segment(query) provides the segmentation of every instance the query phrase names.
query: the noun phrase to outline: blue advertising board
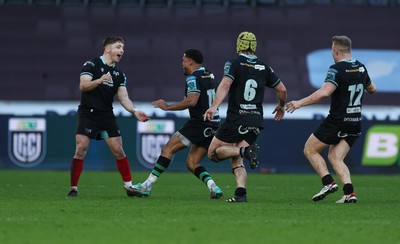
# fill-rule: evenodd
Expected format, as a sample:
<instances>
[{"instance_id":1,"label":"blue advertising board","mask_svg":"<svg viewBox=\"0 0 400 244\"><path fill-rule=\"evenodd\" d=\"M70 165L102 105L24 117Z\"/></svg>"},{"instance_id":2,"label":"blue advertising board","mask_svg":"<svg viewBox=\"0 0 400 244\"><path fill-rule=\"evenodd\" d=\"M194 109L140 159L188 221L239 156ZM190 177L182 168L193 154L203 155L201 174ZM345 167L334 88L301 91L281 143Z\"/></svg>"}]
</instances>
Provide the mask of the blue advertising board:
<instances>
[{"instance_id":1,"label":"blue advertising board","mask_svg":"<svg viewBox=\"0 0 400 244\"><path fill-rule=\"evenodd\" d=\"M0 138L2 142L0 146L0 169L62 170L68 170L75 148L75 128L76 118L72 116L61 116L19 117L0 115ZM265 127L257 141L260 147L259 159L260 163L259 168L248 172L277 173L310 173L314 172L303 153L304 144L310 135L319 124L321 120L283 120L279 122L269 119L265 119ZM400 174L399 148L400 134L400 126L397 122L389 121L364 121L362 134L353 147L345 160L352 173L363 174ZM187 120L183 118L153 119L151 123L141 123L130 117L117 117L123 137L124 147L133 171L147 171L151 169L160 152L162 146L176 130ZM85 170L116 170L115 160L104 141L92 141L84 165ZM187 171L186 163L187 149L176 154L168 170L175 171ZM215 163L206 158L202 162L210 171L219 172L230 172L230 165L228 161ZM322 153L326 160L327 150Z\"/></svg>"}]
</instances>

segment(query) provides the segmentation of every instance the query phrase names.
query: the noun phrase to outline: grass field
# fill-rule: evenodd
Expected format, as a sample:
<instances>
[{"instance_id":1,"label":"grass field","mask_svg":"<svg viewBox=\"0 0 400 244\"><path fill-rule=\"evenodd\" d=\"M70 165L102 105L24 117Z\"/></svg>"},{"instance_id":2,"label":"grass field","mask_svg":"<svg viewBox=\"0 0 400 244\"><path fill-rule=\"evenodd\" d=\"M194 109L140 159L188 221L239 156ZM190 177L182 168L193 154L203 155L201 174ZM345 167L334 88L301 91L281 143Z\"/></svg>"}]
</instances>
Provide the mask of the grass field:
<instances>
[{"instance_id":1,"label":"grass field","mask_svg":"<svg viewBox=\"0 0 400 244\"><path fill-rule=\"evenodd\" d=\"M320 190L320 179L315 175L280 175L248 174L248 203L232 204L225 202L225 198L230 197L234 190L234 179L232 174L213 174L214 179L224 192L224 199L211 200L205 185L189 173L164 173L153 189L151 198L130 198L125 195L117 172L83 172L80 183L78 198L70 199L64 197L69 189L69 171L16 171L2 170L0 174L0 243L136 243L330 243L400 243L400 176L352 176L359 198L358 204L335 204L342 194L341 190L318 203L311 201L311 196ZM143 181L149 173L134 173L134 182Z\"/></svg>"}]
</instances>

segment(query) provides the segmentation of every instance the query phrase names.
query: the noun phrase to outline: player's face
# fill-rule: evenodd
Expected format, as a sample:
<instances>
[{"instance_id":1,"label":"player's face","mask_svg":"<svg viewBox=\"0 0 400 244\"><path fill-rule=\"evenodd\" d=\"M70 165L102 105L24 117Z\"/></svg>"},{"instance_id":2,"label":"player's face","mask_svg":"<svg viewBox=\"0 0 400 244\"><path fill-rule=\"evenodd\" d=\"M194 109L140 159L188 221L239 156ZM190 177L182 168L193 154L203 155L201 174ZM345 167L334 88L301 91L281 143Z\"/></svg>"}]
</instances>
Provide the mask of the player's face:
<instances>
[{"instance_id":1,"label":"player's face","mask_svg":"<svg viewBox=\"0 0 400 244\"><path fill-rule=\"evenodd\" d=\"M109 53L111 58L113 62L118 63L121 59L124 53L124 44L120 42L113 43L115 44L110 45L110 51Z\"/></svg>"},{"instance_id":2,"label":"player's face","mask_svg":"<svg viewBox=\"0 0 400 244\"><path fill-rule=\"evenodd\" d=\"M191 59L187 58L184 54L183 56L182 61L183 70L185 75L190 75L191 72L190 72L189 68L192 62Z\"/></svg>"}]
</instances>

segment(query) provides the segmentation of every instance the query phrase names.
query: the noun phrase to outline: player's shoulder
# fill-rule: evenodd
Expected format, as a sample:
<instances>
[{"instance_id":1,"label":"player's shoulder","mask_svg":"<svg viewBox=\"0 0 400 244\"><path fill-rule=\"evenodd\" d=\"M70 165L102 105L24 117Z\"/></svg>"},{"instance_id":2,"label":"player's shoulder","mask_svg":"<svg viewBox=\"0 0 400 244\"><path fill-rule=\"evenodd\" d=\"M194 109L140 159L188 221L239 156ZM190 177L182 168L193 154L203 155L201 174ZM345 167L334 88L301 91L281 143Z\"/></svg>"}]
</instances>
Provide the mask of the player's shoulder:
<instances>
[{"instance_id":1,"label":"player's shoulder","mask_svg":"<svg viewBox=\"0 0 400 244\"><path fill-rule=\"evenodd\" d=\"M205 66L201 67L193 72L191 75L193 76L200 77L208 76L209 75L213 73L205 67L203 67Z\"/></svg>"},{"instance_id":2,"label":"player's shoulder","mask_svg":"<svg viewBox=\"0 0 400 244\"><path fill-rule=\"evenodd\" d=\"M114 67L114 71L120 74L126 75L124 74L126 73L122 70L116 65Z\"/></svg>"},{"instance_id":3,"label":"player's shoulder","mask_svg":"<svg viewBox=\"0 0 400 244\"><path fill-rule=\"evenodd\" d=\"M93 66L91 67L97 66L100 60L100 58L93 58L89 60L88 60L83 63L83 66Z\"/></svg>"},{"instance_id":4,"label":"player's shoulder","mask_svg":"<svg viewBox=\"0 0 400 244\"><path fill-rule=\"evenodd\" d=\"M365 68L365 65L360 61L356 59L355 58L354 63L355 63L359 66L364 66Z\"/></svg>"},{"instance_id":5,"label":"player's shoulder","mask_svg":"<svg viewBox=\"0 0 400 244\"><path fill-rule=\"evenodd\" d=\"M226 63L232 63L230 64L235 63L239 63L241 59L241 56L238 55L238 56L233 57L227 60Z\"/></svg>"},{"instance_id":6,"label":"player's shoulder","mask_svg":"<svg viewBox=\"0 0 400 244\"><path fill-rule=\"evenodd\" d=\"M338 71L342 69L343 69L345 64L343 62L340 62L333 64L329 66L329 70L334 70Z\"/></svg>"}]
</instances>

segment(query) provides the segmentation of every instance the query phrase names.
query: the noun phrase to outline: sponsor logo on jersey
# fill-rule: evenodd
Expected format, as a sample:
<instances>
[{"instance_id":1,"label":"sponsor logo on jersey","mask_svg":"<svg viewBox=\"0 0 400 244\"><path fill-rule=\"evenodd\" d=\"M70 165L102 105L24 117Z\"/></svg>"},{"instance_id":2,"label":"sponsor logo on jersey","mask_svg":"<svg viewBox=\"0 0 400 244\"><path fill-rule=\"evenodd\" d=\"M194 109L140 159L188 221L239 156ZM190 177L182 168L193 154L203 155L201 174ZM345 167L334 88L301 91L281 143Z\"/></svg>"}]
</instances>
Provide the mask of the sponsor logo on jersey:
<instances>
[{"instance_id":1,"label":"sponsor logo on jersey","mask_svg":"<svg viewBox=\"0 0 400 244\"><path fill-rule=\"evenodd\" d=\"M354 73L359 72L361 73L365 72L365 68L363 67L359 67L359 68L347 70L344 71L347 73Z\"/></svg>"},{"instance_id":2,"label":"sponsor logo on jersey","mask_svg":"<svg viewBox=\"0 0 400 244\"><path fill-rule=\"evenodd\" d=\"M111 79L106 81L105 82L104 80L102 84L105 85L110 86L108 87L113 87L114 85L113 80Z\"/></svg>"},{"instance_id":3,"label":"sponsor logo on jersey","mask_svg":"<svg viewBox=\"0 0 400 244\"><path fill-rule=\"evenodd\" d=\"M139 152L138 159L141 164L147 168L152 169L160 155L162 147L167 143L175 131L175 124L173 120L151 120L145 123L137 123L137 136L138 140L137 145L137 151Z\"/></svg>"},{"instance_id":4,"label":"sponsor logo on jersey","mask_svg":"<svg viewBox=\"0 0 400 244\"><path fill-rule=\"evenodd\" d=\"M46 145L46 120L43 118L9 118L8 135L8 155L12 162L18 166L25 168L30 168L39 165L43 161L45 157Z\"/></svg>"},{"instance_id":5,"label":"sponsor logo on jersey","mask_svg":"<svg viewBox=\"0 0 400 244\"><path fill-rule=\"evenodd\" d=\"M360 106L358 107L348 107L346 110L346 111L348 114L357 113L361 113L361 108Z\"/></svg>"},{"instance_id":6,"label":"sponsor logo on jersey","mask_svg":"<svg viewBox=\"0 0 400 244\"><path fill-rule=\"evenodd\" d=\"M245 109L257 109L257 108L256 104L240 104L240 108Z\"/></svg>"},{"instance_id":7,"label":"sponsor logo on jersey","mask_svg":"<svg viewBox=\"0 0 400 244\"><path fill-rule=\"evenodd\" d=\"M370 127L365 138L364 149L362 160L362 165L369 166L391 166L396 164L400 166L399 148L400 146L400 126L394 125L377 125Z\"/></svg>"},{"instance_id":8,"label":"sponsor logo on jersey","mask_svg":"<svg viewBox=\"0 0 400 244\"><path fill-rule=\"evenodd\" d=\"M265 70L265 65L256 65L253 67L257 70Z\"/></svg>"}]
</instances>

